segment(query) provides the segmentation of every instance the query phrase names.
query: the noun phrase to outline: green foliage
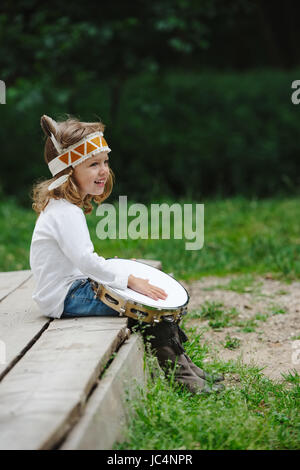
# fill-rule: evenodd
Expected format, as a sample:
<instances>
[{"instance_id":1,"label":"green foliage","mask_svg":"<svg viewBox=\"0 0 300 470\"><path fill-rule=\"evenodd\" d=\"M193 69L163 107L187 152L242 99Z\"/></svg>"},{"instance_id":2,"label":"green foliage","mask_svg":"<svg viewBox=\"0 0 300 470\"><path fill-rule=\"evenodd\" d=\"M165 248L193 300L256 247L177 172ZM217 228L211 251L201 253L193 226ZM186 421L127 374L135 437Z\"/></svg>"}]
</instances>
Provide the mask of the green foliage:
<instances>
[{"instance_id":1,"label":"green foliage","mask_svg":"<svg viewBox=\"0 0 300 470\"><path fill-rule=\"evenodd\" d=\"M29 269L29 252L32 234L36 218L35 213L31 210L25 209L20 207L12 200L6 200L6 202L0 202L0 271L12 271L16 270Z\"/></svg>"},{"instance_id":2,"label":"green foliage","mask_svg":"<svg viewBox=\"0 0 300 470\"><path fill-rule=\"evenodd\" d=\"M111 165L116 175L116 184L114 194L127 194L131 198L141 202L160 200L164 198L183 198L203 202L209 197L222 197L240 194L252 198L298 193L299 181L297 128L299 109L291 101L291 83L299 74L299 70L285 72L265 70L245 73L185 72L178 71L137 75L119 85L118 111L112 123L111 118L112 97L111 82L103 78L95 79L81 73L73 88L56 83L49 77L34 81L19 78L14 86L6 88L9 105L1 107L0 139L2 143L3 160L0 183L5 194L13 194L25 205L29 205L29 193L32 183L41 177L48 178L50 174L43 160L43 138L39 123L40 117L44 112L56 118L65 118L64 112L69 111L83 120L96 120L98 115L108 126L106 134L112 148ZM290 269L286 263L288 248L277 256L277 263L285 270ZM252 247L257 250L259 239ZM6 137L13 135L13 146L11 139Z\"/></svg>"},{"instance_id":3,"label":"green foliage","mask_svg":"<svg viewBox=\"0 0 300 470\"><path fill-rule=\"evenodd\" d=\"M0 62L3 78L12 81L17 76L40 79L53 72L54 82L70 85L76 84L77 78L83 75L90 77L101 76L118 81L139 70L143 71L167 65L186 56L197 53L208 46L209 29L207 24L208 18L215 17L217 13L214 8L218 1L210 0L199 5L198 1L166 0L162 2L133 2L125 6L123 1L103 2L100 7L91 0L87 0L84 4L79 3L71 8L56 0L49 4L45 2L36 7L36 0L28 0L12 8L9 2L3 0L0 18L0 36L3 46ZM222 11L228 16L236 9L228 8Z\"/></svg>"},{"instance_id":4,"label":"green foliage","mask_svg":"<svg viewBox=\"0 0 300 470\"><path fill-rule=\"evenodd\" d=\"M134 139L127 139L122 146L122 160L125 164L122 170L126 172L127 161L136 161L127 174L134 172L135 188L141 194L151 186L155 193L185 196L200 200L208 196L238 194L250 196L268 196L285 190L296 191L298 182L298 150L296 144L298 108L290 102L290 84L297 71L289 74L267 70L242 74L229 74L205 73L199 74L175 72L156 79L138 77L127 84L120 112L120 128L117 141L121 142L124 135L134 136ZM150 174L145 178L137 178L145 161ZM133 157L139 155L138 161Z\"/></svg>"}]
</instances>

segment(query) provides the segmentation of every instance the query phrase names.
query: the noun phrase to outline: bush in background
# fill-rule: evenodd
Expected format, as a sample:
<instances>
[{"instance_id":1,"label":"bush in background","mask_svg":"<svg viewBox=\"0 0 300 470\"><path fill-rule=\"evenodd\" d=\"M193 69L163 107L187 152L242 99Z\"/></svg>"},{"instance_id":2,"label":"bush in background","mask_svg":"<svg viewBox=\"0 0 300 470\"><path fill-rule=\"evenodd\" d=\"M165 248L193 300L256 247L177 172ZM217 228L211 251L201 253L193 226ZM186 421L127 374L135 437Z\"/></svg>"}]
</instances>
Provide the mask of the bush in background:
<instances>
[{"instance_id":1,"label":"bush in background","mask_svg":"<svg viewBox=\"0 0 300 470\"><path fill-rule=\"evenodd\" d=\"M43 159L43 135L39 125L40 116L44 113L58 119L68 112L84 120L96 120L99 116L107 125L106 135L112 149L111 164L116 176L115 198L120 194L128 194L131 199L148 202L166 197L198 199L239 195L249 197L268 197L278 195L298 194L300 178L300 166L298 154L298 124L300 108L291 102L291 82L300 77L300 71L261 70L242 73L221 73L213 71L187 73L174 71L160 75L155 73L137 76L124 84L117 116L112 123L110 119L110 101L107 82L82 82L76 90L52 89L49 83L29 83L22 79L14 89L8 90L7 105L1 107L2 119L0 134L2 145L2 167L0 184L3 188L3 194L14 195L21 204L28 206L30 189L33 182L42 177L49 178L50 174Z\"/></svg>"}]
</instances>

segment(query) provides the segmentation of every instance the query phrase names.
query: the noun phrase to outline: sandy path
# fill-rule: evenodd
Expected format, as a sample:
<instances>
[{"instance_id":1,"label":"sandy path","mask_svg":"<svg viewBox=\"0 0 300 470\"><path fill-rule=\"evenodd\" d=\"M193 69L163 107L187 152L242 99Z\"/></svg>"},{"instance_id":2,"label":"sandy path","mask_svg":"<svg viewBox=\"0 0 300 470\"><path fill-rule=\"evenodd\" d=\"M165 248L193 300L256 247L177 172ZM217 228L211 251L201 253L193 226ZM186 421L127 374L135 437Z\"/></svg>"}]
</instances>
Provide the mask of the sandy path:
<instances>
[{"instance_id":1,"label":"sandy path","mask_svg":"<svg viewBox=\"0 0 300 470\"><path fill-rule=\"evenodd\" d=\"M269 276L263 277L255 277L253 282L242 294L232 290L223 290L217 285L226 285L231 279L240 279L236 276L221 277L207 277L191 283L182 283L187 289L190 295L189 312L199 310L205 301L223 303L223 309L228 310L235 307L239 313L235 320L239 321L254 318L257 313L269 316L266 321L258 320L254 332L241 332L241 327L235 326L226 327L221 330L215 330L208 326L208 320L187 318L187 326L196 326L199 331L203 332L202 341L208 342L211 347L211 358L215 354L223 360L237 359L240 357L244 363L257 365L266 368L262 371L266 376L279 381L283 380L281 373L286 373L294 369L300 374L300 282L293 282L289 284L273 279ZM242 341L237 349L231 350L224 347L225 338L227 334ZM285 313L273 314L280 309L284 309ZM204 290L208 288L213 290Z\"/></svg>"}]
</instances>

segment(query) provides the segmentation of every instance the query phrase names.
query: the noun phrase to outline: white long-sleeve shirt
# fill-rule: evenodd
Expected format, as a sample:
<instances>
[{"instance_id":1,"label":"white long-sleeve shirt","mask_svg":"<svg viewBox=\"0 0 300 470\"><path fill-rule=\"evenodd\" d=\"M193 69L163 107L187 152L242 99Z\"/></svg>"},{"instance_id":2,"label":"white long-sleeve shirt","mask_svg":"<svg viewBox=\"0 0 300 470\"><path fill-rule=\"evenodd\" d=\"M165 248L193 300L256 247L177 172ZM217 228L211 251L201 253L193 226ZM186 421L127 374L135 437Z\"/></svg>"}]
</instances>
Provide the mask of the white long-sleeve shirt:
<instances>
[{"instance_id":1,"label":"white long-sleeve shirt","mask_svg":"<svg viewBox=\"0 0 300 470\"><path fill-rule=\"evenodd\" d=\"M58 200L51 198L45 209L41 213L37 219L32 238L30 250L30 265L36 283L32 298L36 301L42 313L49 317L58 318L63 314L64 301L71 284L76 280L90 278L100 283L119 289L126 289L128 281L128 274L117 272L117 268L112 269L104 258L94 252L94 247L90 238L85 216L82 209L64 199Z\"/></svg>"}]
</instances>

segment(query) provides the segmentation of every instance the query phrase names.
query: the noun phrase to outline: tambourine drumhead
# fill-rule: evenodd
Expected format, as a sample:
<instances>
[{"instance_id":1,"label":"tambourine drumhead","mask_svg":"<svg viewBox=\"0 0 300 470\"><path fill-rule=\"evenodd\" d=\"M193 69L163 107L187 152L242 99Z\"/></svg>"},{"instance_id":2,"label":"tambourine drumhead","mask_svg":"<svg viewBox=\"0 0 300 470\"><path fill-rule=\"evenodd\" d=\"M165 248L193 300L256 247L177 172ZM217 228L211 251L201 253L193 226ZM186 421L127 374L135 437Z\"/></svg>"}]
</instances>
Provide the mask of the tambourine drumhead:
<instances>
[{"instance_id":1,"label":"tambourine drumhead","mask_svg":"<svg viewBox=\"0 0 300 470\"><path fill-rule=\"evenodd\" d=\"M160 299L156 301L145 295L139 293L129 288L124 290L116 289L111 289L123 297L132 300L141 304L158 308L170 309L182 307L188 302L189 298L187 291L181 284L169 275L160 270L146 264L137 261L118 258L112 258L106 260L111 266L113 272L118 273L130 274L145 279L149 279L149 283L163 289L169 296L164 300Z\"/></svg>"}]
</instances>

